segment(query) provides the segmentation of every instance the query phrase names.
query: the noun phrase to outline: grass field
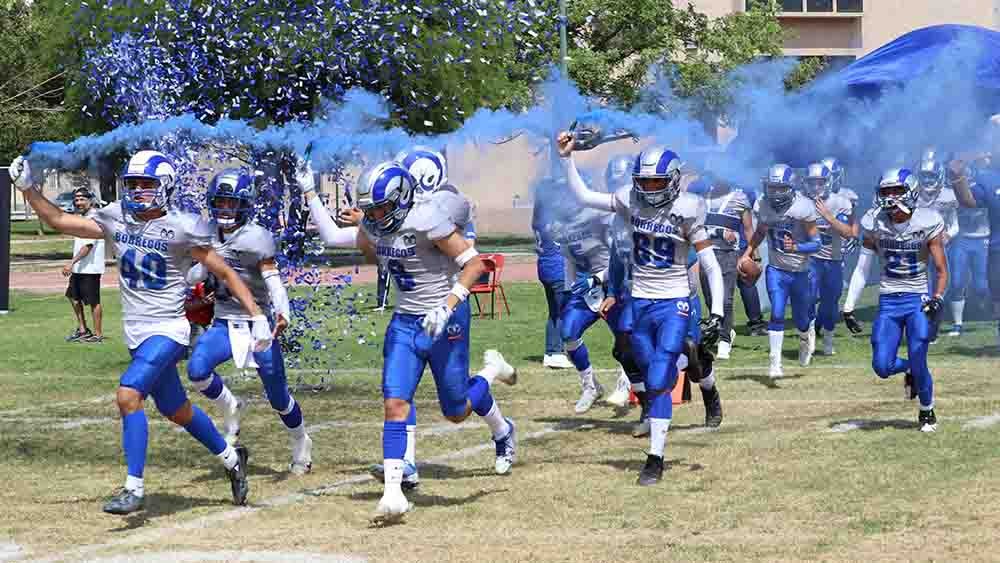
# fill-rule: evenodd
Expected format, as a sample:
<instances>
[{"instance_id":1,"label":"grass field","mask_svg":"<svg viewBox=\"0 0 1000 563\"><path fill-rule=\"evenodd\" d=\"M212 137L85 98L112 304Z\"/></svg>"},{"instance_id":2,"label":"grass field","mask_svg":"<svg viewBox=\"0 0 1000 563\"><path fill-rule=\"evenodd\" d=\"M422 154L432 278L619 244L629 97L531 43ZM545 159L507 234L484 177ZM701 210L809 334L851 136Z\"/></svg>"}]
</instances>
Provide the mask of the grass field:
<instances>
[{"instance_id":1,"label":"grass field","mask_svg":"<svg viewBox=\"0 0 1000 563\"><path fill-rule=\"evenodd\" d=\"M378 340L387 317L370 312L354 290L329 301L337 308L348 298L363 311L323 354L334 360L308 355L290 376L315 441L313 473L300 478L287 475L287 439L255 380L228 373L236 391L253 399L241 435L251 451L251 507L231 507L227 481L215 458L149 408L151 441L146 474L147 511L126 519L100 513L101 500L121 485L124 472L113 393L127 357L121 343L118 297L106 291L108 343L67 345L62 338L73 326L63 297L15 294L13 314L0 318L0 472L9 484L0 491L0 558L46 561L634 561L638 560L723 561L995 560L1000 500L1000 393L994 381L998 361L986 351L994 336L986 323L974 323L958 343L945 337L933 347L930 362L936 378L939 432L927 435L915 430L916 404L902 400L901 380L877 381L871 373L868 337L838 337L836 357L818 357L811 368L798 368L792 338L786 339L786 378L774 383L766 377L766 339L738 336L733 357L718 370L726 418L719 432L702 431L703 409L698 401L676 408L667 448L669 468L660 486L640 489L634 483L649 442L629 436L637 412L619 413L603 405L580 417L571 413L580 388L574 373L540 369L544 300L536 284L510 284L514 313L510 319L473 321L474 365L486 347L498 347L523 373L517 386L495 388L500 405L519 424L519 463L509 478L492 475L492 447L485 426L474 420L455 427L440 417L431 381L424 381L417 396L422 486L410 497L417 507L405 525L375 530L366 522L382 490L366 476L367 466L382 455ZM603 383L613 384L608 332L598 325L586 338Z\"/></svg>"}]
</instances>

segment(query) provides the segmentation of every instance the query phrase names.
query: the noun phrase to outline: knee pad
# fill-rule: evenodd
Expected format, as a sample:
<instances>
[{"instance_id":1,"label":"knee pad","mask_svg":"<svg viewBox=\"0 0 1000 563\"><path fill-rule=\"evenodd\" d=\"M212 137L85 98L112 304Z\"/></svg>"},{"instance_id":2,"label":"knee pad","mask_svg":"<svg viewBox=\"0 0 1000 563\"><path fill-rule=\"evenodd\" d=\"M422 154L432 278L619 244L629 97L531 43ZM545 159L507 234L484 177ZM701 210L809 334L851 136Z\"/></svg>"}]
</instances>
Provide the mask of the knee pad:
<instances>
[{"instance_id":1,"label":"knee pad","mask_svg":"<svg viewBox=\"0 0 1000 563\"><path fill-rule=\"evenodd\" d=\"M872 366L873 370L878 377L882 379L887 379L892 375L891 370L893 359L891 359L887 362L881 360L877 358L872 358Z\"/></svg>"},{"instance_id":2,"label":"knee pad","mask_svg":"<svg viewBox=\"0 0 1000 563\"><path fill-rule=\"evenodd\" d=\"M193 355L187 364L187 377L195 386L201 389L198 385L202 383L207 387L209 383L210 385L213 368L210 366L197 355Z\"/></svg>"}]
</instances>

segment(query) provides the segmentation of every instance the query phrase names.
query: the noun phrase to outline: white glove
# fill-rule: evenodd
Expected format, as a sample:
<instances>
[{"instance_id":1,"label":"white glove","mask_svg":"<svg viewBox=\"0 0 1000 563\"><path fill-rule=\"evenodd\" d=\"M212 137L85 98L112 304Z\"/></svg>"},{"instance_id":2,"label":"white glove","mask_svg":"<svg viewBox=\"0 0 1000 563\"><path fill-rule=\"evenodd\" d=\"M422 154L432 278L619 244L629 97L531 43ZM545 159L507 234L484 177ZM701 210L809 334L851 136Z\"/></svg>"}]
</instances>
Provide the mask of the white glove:
<instances>
[{"instance_id":1,"label":"white glove","mask_svg":"<svg viewBox=\"0 0 1000 563\"><path fill-rule=\"evenodd\" d=\"M189 286L194 286L201 282L205 281L207 278L208 272L202 263L194 263L186 275L186 281Z\"/></svg>"},{"instance_id":2,"label":"white glove","mask_svg":"<svg viewBox=\"0 0 1000 563\"><path fill-rule=\"evenodd\" d=\"M295 179L301 190L304 195L310 192L315 192L316 187L315 182L315 175L313 170L309 161L300 158L296 167Z\"/></svg>"},{"instance_id":3,"label":"white glove","mask_svg":"<svg viewBox=\"0 0 1000 563\"><path fill-rule=\"evenodd\" d=\"M258 353L268 350L272 344L273 336L268 319L263 315L257 315L250 319L252 326L251 333L253 340L254 352Z\"/></svg>"},{"instance_id":4,"label":"white glove","mask_svg":"<svg viewBox=\"0 0 1000 563\"><path fill-rule=\"evenodd\" d=\"M11 162L9 169L9 174L15 187L20 191L24 192L35 187L34 181L32 177L32 172L30 168L29 163L23 156L19 156Z\"/></svg>"},{"instance_id":5,"label":"white glove","mask_svg":"<svg viewBox=\"0 0 1000 563\"><path fill-rule=\"evenodd\" d=\"M424 317L422 321L422 326L426 334L436 339L443 333L453 311L447 304L443 304L429 311Z\"/></svg>"}]
</instances>

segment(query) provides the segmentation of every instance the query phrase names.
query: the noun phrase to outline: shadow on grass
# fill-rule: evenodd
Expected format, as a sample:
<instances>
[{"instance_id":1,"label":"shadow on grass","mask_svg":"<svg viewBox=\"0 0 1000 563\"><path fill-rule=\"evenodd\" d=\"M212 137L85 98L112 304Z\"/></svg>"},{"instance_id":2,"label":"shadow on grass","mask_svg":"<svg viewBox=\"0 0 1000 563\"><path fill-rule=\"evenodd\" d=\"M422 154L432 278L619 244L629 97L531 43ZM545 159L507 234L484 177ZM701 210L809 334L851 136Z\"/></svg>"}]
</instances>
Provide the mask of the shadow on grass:
<instances>
[{"instance_id":1,"label":"shadow on grass","mask_svg":"<svg viewBox=\"0 0 1000 563\"><path fill-rule=\"evenodd\" d=\"M779 384L784 381L794 380L804 378L805 374L798 373L798 374L789 375L776 379L774 379L765 374L748 374L724 377L726 381L752 381L770 389L779 389L784 388Z\"/></svg>"},{"instance_id":2,"label":"shadow on grass","mask_svg":"<svg viewBox=\"0 0 1000 563\"><path fill-rule=\"evenodd\" d=\"M844 432L856 430L867 431L877 431L886 429L907 430L917 429L919 426L917 422L912 420L893 419L885 420L847 419L829 423L829 429L834 432Z\"/></svg>"},{"instance_id":3,"label":"shadow on grass","mask_svg":"<svg viewBox=\"0 0 1000 563\"><path fill-rule=\"evenodd\" d=\"M152 493L146 495L145 510L127 516L121 517L122 525L109 529L109 532L125 532L143 527L150 521L163 516L168 516L203 506L220 506L227 507L232 506L229 496L229 490L227 486L224 490L220 490L220 496L216 498L198 498L181 496L167 493ZM109 519L118 517L108 514Z\"/></svg>"},{"instance_id":4,"label":"shadow on grass","mask_svg":"<svg viewBox=\"0 0 1000 563\"><path fill-rule=\"evenodd\" d=\"M622 471L639 473L645 465L645 457L641 457L637 455L630 459L610 460L606 460L599 463ZM706 468L702 464L696 463L689 463L683 458L677 459L665 459L664 466L664 471L675 470L700 471Z\"/></svg>"},{"instance_id":5,"label":"shadow on grass","mask_svg":"<svg viewBox=\"0 0 1000 563\"><path fill-rule=\"evenodd\" d=\"M993 346L985 346L975 347L964 345L953 345L948 348L947 353L968 357L991 357L991 358L1000 356L1000 350Z\"/></svg>"}]
</instances>

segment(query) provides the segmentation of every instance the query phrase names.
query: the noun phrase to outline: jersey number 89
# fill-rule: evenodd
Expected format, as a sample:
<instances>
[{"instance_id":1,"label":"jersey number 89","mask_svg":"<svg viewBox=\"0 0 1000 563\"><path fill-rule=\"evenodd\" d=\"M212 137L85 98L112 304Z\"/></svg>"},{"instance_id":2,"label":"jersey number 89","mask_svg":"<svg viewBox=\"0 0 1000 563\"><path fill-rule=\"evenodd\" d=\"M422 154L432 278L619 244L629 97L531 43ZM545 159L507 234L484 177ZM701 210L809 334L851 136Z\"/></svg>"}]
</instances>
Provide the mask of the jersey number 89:
<instances>
[{"instance_id":1,"label":"jersey number 89","mask_svg":"<svg viewBox=\"0 0 1000 563\"><path fill-rule=\"evenodd\" d=\"M166 286L166 261L164 257L155 253L144 254L140 262L136 263L137 253L135 249L130 249L123 254L120 261L120 276L127 281L129 288L134 289L140 289L140 283L143 289L152 290L160 290Z\"/></svg>"},{"instance_id":2,"label":"jersey number 89","mask_svg":"<svg viewBox=\"0 0 1000 563\"><path fill-rule=\"evenodd\" d=\"M650 236L636 231L633 235L633 256L635 264L639 266L651 266L655 268L670 268L673 264L674 251L674 246L673 242L670 238Z\"/></svg>"}]
</instances>

